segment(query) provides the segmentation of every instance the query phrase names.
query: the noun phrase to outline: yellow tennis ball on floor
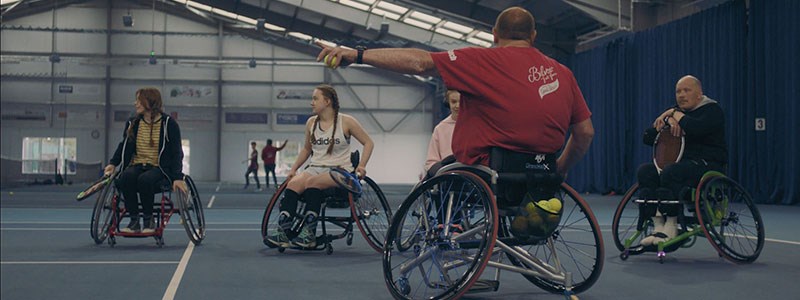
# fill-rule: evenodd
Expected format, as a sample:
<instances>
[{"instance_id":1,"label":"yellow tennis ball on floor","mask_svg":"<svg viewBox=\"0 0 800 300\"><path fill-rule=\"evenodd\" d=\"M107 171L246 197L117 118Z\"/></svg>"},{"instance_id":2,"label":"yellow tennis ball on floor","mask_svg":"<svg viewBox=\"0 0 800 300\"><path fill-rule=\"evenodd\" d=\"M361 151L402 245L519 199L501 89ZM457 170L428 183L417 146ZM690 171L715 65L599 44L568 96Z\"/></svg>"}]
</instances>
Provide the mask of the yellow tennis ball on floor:
<instances>
[{"instance_id":1,"label":"yellow tennis ball on floor","mask_svg":"<svg viewBox=\"0 0 800 300\"><path fill-rule=\"evenodd\" d=\"M14 192L11 192L10 190L9 195L14 195Z\"/></svg>"}]
</instances>

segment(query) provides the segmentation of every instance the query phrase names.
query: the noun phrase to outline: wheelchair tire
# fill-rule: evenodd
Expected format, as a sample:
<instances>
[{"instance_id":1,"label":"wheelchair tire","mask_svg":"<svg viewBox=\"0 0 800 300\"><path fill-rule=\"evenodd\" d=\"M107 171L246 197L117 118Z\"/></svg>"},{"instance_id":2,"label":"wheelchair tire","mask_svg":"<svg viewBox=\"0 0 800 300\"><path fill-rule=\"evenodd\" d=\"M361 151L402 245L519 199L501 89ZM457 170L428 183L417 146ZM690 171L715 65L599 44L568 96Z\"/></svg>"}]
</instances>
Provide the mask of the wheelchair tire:
<instances>
[{"instance_id":1,"label":"wheelchair tire","mask_svg":"<svg viewBox=\"0 0 800 300\"><path fill-rule=\"evenodd\" d=\"M90 227L90 235L96 244L100 244L104 242L108 236L110 228L115 218L116 211L113 206L116 205L116 189L113 184L107 184L97 195L97 199L93 211Z\"/></svg>"},{"instance_id":2,"label":"wheelchair tire","mask_svg":"<svg viewBox=\"0 0 800 300\"><path fill-rule=\"evenodd\" d=\"M453 171L437 175L416 187L405 200L392 218L387 235L383 258L383 269L385 282L393 297L397 299L455 299L464 295L479 278L491 258L497 236L498 211L490 188L484 181L474 174L466 171ZM432 194L440 198L437 205L433 205ZM398 243L412 243L403 247L398 247Z\"/></svg>"},{"instance_id":3,"label":"wheelchair tire","mask_svg":"<svg viewBox=\"0 0 800 300\"><path fill-rule=\"evenodd\" d=\"M385 196L377 184L370 177L363 177L364 183L362 186L362 194L358 197L349 197L351 202L350 205L352 215L357 221L357 225L368 244L375 250L382 254L384 243L392 215L391 209Z\"/></svg>"},{"instance_id":4,"label":"wheelchair tire","mask_svg":"<svg viewBox=\"0 0 800 300\"><path fill-rule=\"evenodd\" d=\"M721 256L734 263L750 263L756 260L764 246L765 234L764 225L759 212L748 193L736 182L720 173L714 173L703 176L695 194L695 213L705 235L712 245Z\"/></svg>"},{"instance_id":5,"label":"wheelchair tire","mask_svg":"<svg viewBox=\"0 0 800 300\"><path fill-rule=\"evenodd\" d=\"M278 226L278 214L280 214L279 204L281 196L286 188L286 183L289 181L286 181L279 187L272 196L267 203L267 207L264 211L264 215L261 219L261 239L265 245L269 246L269 243L267 241L267 237L269 237L269 232L277 226ZM280 249L282 254L284 249Z\"/></svg>"},{"instance_id":6,"label":"wheelchair tire","mask_svg":"<svg viewBox=\"0 0 800 300\"><path fill-rule=\"evenodd\" d=\"M174 193L178 195L178 203L180 210L180 216L184 227L190 240L196 245L199 245L205 237L205 221L203 209L203 204L201 200L195 184L188 174L185 179L189 193L188 195L178 192Z\"/></svg>"},{"instance_id":7,"label":"wheelchair tire","mask_svg":"<svg viewBox=\"0 0 800 300\"><path fill-rule=\"evenodd\" d=\"M562 183L560 191L556 198L562 199L563 206L561 219L558 227L550 237L553 248L552 252L547 242L532 245L520 246L543 263L553 266L558 262L561 270L570 272L572 277L572 293L578 293L586 291L598 280L603 268L605 255L603 239L600 227L590 207L580 195L566 183ZM529 275L522 275L535 285L551 293L564 293L566 288L561 282ZM507 254L513 264L523 266L522 262Z\"/></svg>"},{"instance_id":8,"label":"wheelchair tire","mask_svg":"<svg viewBox=\"0 0 800 300\"><path fill-rule=\"evenodd\" d=\"M636 255L644 252L643 247L640 243L641 239L652 233L653 228L650 221L644 220L642 224L643 228L639 228L639 207L634 201L639 188L638 182L632 186L625 194L616 208L612 221L612 234L615 245L618 250L622 252L627 252L628 255ZM634 236L638 231L639 235L626 250L625 244L628 239Z\"/></svg>"},{"instance_id":9,"label":"wheelchair tire","mask_svg":"<svg viewBox=\"0 0 800 300\"><path fill-rule=\"evenodd\" d=\"M266 206L264 214L262 218L261 231L262 240L265 245L271 247L267 240L270 232L274 232L278 225L278 218L280 214L280 201L289 181L286 181L278 187ZM277 247L282 254L285 250L285 247ZM289 236L290 240L293 236Z\"/></svg>"}]
</instances>

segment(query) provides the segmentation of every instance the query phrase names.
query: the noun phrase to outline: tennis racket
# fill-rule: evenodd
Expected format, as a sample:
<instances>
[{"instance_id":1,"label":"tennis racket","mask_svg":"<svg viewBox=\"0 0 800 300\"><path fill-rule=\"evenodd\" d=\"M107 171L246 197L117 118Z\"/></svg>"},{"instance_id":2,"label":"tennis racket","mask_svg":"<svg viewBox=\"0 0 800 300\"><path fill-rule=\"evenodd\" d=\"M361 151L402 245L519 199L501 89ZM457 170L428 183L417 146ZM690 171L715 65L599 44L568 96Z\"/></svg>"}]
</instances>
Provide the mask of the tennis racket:
<instances>
[{"instance_id":1,"label":"tennis racket","mask_svg":"<svg viewBox=\"0 0 800 300\"><path fill-rule=\"evenodd\" d=\"M113 174L108 174L103 176L77 195L76 200L81 201L91 196L97 192L100 191L108 184L113 180L115 173L111 173Z\"/></svg>"},{"instance_id":2,"label":"tennis racket","mask_svg":"<svg viewBox=\"0 0 800 300\"><path fill-rule=\"evenodd\" d=\"M329 173L332 178L340 187L345 189L354 194L359 195L362 193L362 187L359 179L353 174L341 168L332 168Z\"/></svg>"},{"instance_id":3,"label":"tennis racket","mask_svg":"<svg viewBox=\"0 0 800 300\"><path fill-rule=\"evenodd\" d=\"M659 173L666 167L679 161L683 154L685 146L685 140L683 136L677 137L673 136L670 132L670 126L664 126L660 132L656 135L653 151L653 161Z\"/></svg>"}]
</instances>

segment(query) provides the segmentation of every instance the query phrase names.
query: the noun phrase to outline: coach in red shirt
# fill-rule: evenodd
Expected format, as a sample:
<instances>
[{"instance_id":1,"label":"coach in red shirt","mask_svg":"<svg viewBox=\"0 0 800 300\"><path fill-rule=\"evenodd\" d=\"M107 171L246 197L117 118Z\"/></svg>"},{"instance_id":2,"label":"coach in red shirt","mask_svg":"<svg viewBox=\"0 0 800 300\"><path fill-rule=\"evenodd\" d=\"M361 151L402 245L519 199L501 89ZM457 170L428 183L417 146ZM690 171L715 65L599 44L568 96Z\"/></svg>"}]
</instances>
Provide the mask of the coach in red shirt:
<instances>
[{"instance_id":1,"label":"coach in red shirt","mask_svg":"<svg viewBox=\"0 0 800 300\"><path fill-rule=\"evenodd\" d=\"M488 155L491 147L498 147L517 152L528 153L555 153L563 146L567 132L572 128L572 133L561 155L557 160L558 172L563 175L587 152L594 134L590 112L573 75L569 69L543 54L532 45L536 35L534 18L526 9L513 7L503 11L498 17L493 29L495 48L468 48L432 53L423 50L410 48L366 49L360 47L356 49L334 48L317 43L322 49L316 60L323 60L327 56L337 59L325 62L334 67L356 63L369 64L379 68L407 74L440 75L447 87L461 92L462 104L453 136L452 146L456 159L461 163L488 165Z\"/></svg>"}]
</instances>

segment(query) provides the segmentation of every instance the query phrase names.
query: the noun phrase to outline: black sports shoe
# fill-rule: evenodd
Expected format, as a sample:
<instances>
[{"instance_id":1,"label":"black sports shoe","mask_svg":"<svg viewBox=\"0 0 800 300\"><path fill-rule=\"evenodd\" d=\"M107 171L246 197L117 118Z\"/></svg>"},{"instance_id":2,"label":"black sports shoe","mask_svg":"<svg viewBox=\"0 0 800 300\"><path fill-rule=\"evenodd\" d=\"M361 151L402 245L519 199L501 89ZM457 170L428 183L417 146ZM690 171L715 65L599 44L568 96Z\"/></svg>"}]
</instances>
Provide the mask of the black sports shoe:
<instances>
[{"instance_id":1,"label":"black sports shoe","mask_svg":"<svg viewBox=\"0 0 800 300\"><path fill-rule=\"evenodd\" d=\"M132 233L139 232L140 230L140 226L139 219L138 217L134 218L132 217L131 221L127 227L126 228L122 228L120 231L124 233Z\"/></svg>"},{"instance_id":2,"label":"black sports shoe","mask_svg":"<svg viewBox=\"0 0 800 300\"><path fill-rule=\"evenodd\" d=\"M155 223L153 219L151 218L149 219L145 219L144 222L145 226L142 230L142 233L153 233L155 230Z\"/></svg>"}]
</instances>

